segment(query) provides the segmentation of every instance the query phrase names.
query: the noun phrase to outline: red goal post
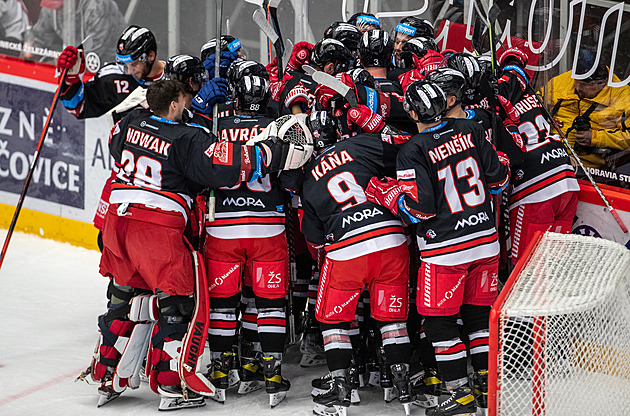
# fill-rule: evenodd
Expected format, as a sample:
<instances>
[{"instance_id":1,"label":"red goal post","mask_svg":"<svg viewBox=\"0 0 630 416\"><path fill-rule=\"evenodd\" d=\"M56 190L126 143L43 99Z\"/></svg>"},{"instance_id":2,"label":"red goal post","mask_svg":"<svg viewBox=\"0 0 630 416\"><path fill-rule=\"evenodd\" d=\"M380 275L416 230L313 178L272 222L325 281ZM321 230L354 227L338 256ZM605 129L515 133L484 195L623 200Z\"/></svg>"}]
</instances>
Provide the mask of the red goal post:
<instances>
[{"instance_id":1,"label":"red goal post","mask_svg":"<svg viewBox=\"0 0 630 416\"><path fill-rule=\"evenodd\" d=\"M627 401L630 396L630 251L620 244L607 240L570 234L538 233L528 246L525 253L498 296L490 315L488 410L489 416L558 416L582 414L628 415Z\"/></svg>"}]
</instances>

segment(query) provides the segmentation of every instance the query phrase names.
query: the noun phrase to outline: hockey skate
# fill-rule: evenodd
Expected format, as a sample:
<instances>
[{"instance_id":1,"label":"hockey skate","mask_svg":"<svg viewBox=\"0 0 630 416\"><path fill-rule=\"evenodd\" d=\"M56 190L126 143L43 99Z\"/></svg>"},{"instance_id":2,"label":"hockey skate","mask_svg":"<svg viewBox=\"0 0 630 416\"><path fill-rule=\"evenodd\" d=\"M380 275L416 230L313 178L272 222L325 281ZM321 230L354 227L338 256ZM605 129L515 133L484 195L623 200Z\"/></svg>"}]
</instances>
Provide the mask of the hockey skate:
<instances>
[{"instance_id":1,"label":"hockey skate","mask_svg":"<svg viewBox=\"0 0 630 416\"><path fill-rule=\"evenodd\" d=\"M229 386L229 375L234 357L234 352L222 352L219 357L212 360L210 372L206 377L209 379L216 388L216 392L212 399L222 404L226 401L226 390Z\"/></svg>"},{"instance_id":2,"label":"hockey skate","mask_svg":"<svg viewBox=\"0 0 630 416\"><path fill-rule=\"evenodd\" d=\"M384 399L385 403L389 403L394 400L397 396L397 392L394 388L394 384L392 378L391 370L387 363L384 349L381 345L377 351L377 355L379 367L379 386L383 389Z\"/></svg>"},{"instance_id":3,"label":"hockey skate","mask_svg":"<svg viewBox=\"0 0 630 416\"><path fill-rule=\"evenodd\" d=\"M488 370L474 372L471 379L472 390L476 400L478 408L482 411L483 415L487 415L488 403Z\"/></svg>"},{"instance_id":4,"label":"hockey skate","mask_svg":"<svg viewBox=\"0 0 630 416\"><path fill-rule=\"evenodd\" d=\"M358 387L358 374L356 368L352 367L348 370L347 379L347 383L351 390L351 395L350 400L352 405L360 404L360 399ZM333 379L332 374L328 373L319 378L313 379L311 383L313 388L311 392L311 396L317 396L323 393L329 389L332 383Z\"/></svg>"},{"instance_id":5,"label":"hockey skate","mask_svg":"<svg viewBox=\"0 0 630 416\"><path fill-rule=\"evenodd\" d=\"M165 411L176 410L184 408L191 408L205 406L205 400L203 396L189 390L183 391L180 385L168 386L158 385L158 391L160 398L160 403L158 407L158 411Z\"/></svg>"},{"instance_id":6,"label":"hockey skate","mask_svg":"<svg viewBox=\"0 0 630 416\"><path fill-rule=\"evenodd\" d=\"M233 357L228 377L229 383L228 383L230 388L239 385L240 379L239 371L240 365L240 356L238 346L233 346L232 349Z\"/></svg>"},{"instance_id":7,"label":"hockey skate","mask_svg":"<svg viewBox=\"0 0 630 416\"><path fill-rule=\"evenodd\" d=\"M415 398L413 395L409 378L409 368L408 364L397 363L390 366L393 382L398 394L398 399L404 408L406 416L410 416L411 412L411 405Z\"/></svg>"},{"instance_id":8,"label":"hockey skate","mask_svg":"<svg viewBox=\"0 0 630 416\"><path fill-rule=\"evenodd\" d=\"M265 379L261 367L260 361L256 358L242 356L241 359L241 365L239 373L240 381L238 391L238 395L245 395L263 388Z\"/></svg>"},{"instance_id":9,"label":"hockey skate","mask_svg":"<svg viewBox=\"0 0 630 416\"><path fill-rule=\"evenodd\" d=\"M344 377L334 377L329 375L328 389L323 391L317 395L313 395L313 400L315 404L313 410L314 413L322 416L346 416L346 409L351 405L351 389Z\"/></svg>"},{"instance_id":10,"label":"hockey skate","mask_svg":"<svg viewBox=\"0 0 630 416\"><path fill-rule=\"evenodd\" d=\"M449 391L445 399L441 400L437 406L426 410L426 416L475 416L477 409L474 397L470 388L466 386L455 389Z\"/></svg>"},{"instance_id":11,"label":"hockey skate","mask_svg":"<svg viewBox=\"0 0 630 416\"><path fill-rule=\"evenodd\" d=\"M321 332L314 318L310 312L304 323L304 329L300 345L300 352L303 354L300 362L300 367L312 367L325 365L326 363L323 346L323 340Z\"/></svg>"},{"instance_id":12,"label":"hockey skate","mask_svg":"<svg viewBox=\"0 0 630 416\"><path fill-rule=\"evenodd\" d=\"M277 406L281 401L285 399L287 392L290 388L290 382L281 376L281 361L277 358L271 355L262 357L266 391L269 395L269 401L271 408Z\"/></svg>"},{"instance_id":13,"label":"hockey skate","mask_svg":"<svg viewBox=\"0 0 630 416\"><path fill-rule=\"evenodd\" d=\"M440 387L442 383L440 379L437 376L436 370L428 368L413 375L410 380L415 398L412 404L425 408L430 408L438 405L438 399L440 395Z\"/></svg>"},{"instance_id":14,"label":"hockey skate","mask_svg":"<svg viewBox=\"0 0 630 416\"><path fill-rule=\"evenodd\" d=\"M114 400L119 397L122 392L117 392L113 389L112 382L112 374L108 371L103 378L101 386L98 388L99 398L97 405L98 408Z\"/></svg>"}]
</instances>

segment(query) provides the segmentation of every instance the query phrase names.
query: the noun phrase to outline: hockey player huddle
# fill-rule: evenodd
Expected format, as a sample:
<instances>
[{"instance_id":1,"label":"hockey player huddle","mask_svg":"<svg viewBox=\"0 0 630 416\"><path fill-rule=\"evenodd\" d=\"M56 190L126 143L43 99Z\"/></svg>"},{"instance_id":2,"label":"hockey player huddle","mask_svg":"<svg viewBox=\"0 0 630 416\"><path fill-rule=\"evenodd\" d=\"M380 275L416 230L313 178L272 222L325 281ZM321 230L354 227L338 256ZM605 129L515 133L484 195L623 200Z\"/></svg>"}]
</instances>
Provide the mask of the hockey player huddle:
<instances>
[{"instance_id":1,"label":"hockey player huddle","mask_svg":"<svg viewBox=\"0 0 630 416\"><path fill-rule=\"evenodd\" d=\"M292 386L281 372L288 331L301 333L302 366L328 365L329 373L312 381L314 412L323 415L345 414L347 408L360 401L361 387L381 386L386 401L399 400L406 413L447 416L472 414L487 407L489 311L498 293L499 269L514 265L536 230L569 232L576 209L578 185L564 148L537 107L525 68L527 53L514 47L499 54L498 95L492 94L492 64L488 57L437 48L431 23L409 16L387 32L373 15L357 14L348 22L334 22L316 44L297 42L281 80L275 61L265 66L246 57L237 38L225 36L220 39L219 76L214 78L216 38L201 47L201 58L181 54L160 62L155 38L148 28L129 26L116 44L117 63L105 65L89 83L81 80L82 51L68 46L59 58L59 67L68 69L62 96L62 104L79 119L111 113L116 123L108 146L117 166L104 191L96 224L102 231L101 274L110 277L107 312L98 319L100 338L89 373L100 385L99 407L145 379L160 398L159 410L203 406L206 396L220 402L233 399L225 391L234 386L241 396L265 388L272 408L280 403ZM349 88L349 95L313 80L312 70L324 72ZM509 211L509 237L498 223L503 209ZM212 119L213 106L219 105L219 120Z\"/></svg>"}]
</instances>

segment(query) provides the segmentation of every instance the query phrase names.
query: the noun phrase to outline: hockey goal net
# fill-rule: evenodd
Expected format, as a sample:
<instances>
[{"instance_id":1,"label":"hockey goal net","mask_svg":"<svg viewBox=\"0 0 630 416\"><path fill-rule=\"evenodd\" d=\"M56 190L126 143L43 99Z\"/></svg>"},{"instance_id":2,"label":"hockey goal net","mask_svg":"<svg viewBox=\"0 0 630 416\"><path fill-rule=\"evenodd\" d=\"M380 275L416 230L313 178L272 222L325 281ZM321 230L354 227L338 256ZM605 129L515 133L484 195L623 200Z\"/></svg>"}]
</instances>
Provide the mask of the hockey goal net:
<instances>
[{"instance_id":1,"label":"hockey goal net","mask_svg":"<svg viewBox=\"0 0 630 416\"><path fill-rule=\"evenodd\" d=\"M630 415L630 250L615 242L584 236L546 233L538 234L504 287L492 309L490 321L489 416L521 416Z\"/></svg>"}]
</instances>

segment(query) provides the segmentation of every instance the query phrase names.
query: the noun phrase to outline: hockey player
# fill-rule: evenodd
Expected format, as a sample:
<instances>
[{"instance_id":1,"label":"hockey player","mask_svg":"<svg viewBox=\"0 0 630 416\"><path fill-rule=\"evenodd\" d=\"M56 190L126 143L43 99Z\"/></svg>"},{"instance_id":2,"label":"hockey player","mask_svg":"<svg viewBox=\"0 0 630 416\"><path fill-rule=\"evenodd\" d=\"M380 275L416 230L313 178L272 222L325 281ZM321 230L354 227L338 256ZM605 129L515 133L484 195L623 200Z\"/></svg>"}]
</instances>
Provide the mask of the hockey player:
<instances>
[{"instance_id":1,"label":"hockey player","mask_svg":"<svg viewBox=\"0 0 630 416\"><path fill-rule=\"evenodd\" d=\"M157 60L157 44L154 36L149 29L131 25L123 33L116 44L117 63L111 63L102 67L91 81L83 83L82 78L85 68L83 52L72 46L67 46L59 56L57 65L59 72L64 69L68 70L60 98L61 102L68 111L79 119L99 117L106 113L111 113L114 123L121 119L128 111L144 103L145 89L152 82L163 77L164 62ZM99 246L102 250L102 232L103 220L108 208L112 177L107 179L94 218L94 225L99 231Z\"/></svg>"},{"instance_id":2,"label":"hockey player","mask_svg":"<svg viewBox=\"0 0 630 416\"><path fill-rule=\"evenodd\" d=\"M197 305L191 296L195 287L202 288L203 267L200 273L195 266L200 258L192 251L185 232L195 187L230 185L254 179L283 168L297 167L310 156L291 144L275 138L268 138L256 144L244 146L217 141L206 129L180 123L185 106L182 84L173 80L155 82L147 93L147 100L152 110L135 110L118 123L110 141L110 150L118 169L117 179L113 186L104 227L104 248L100 266L101 273L112 279L108 292L110 300L107 313L98 320L102 336L98 354L93 363L93 379L103 382L99 390L108 401L118 396L129 385L128 368L139 368L133 359L138 359L145 344L133 336L136 320L158 322L153 325L151 348L147 360L147 371L152 389L161 395L160 410L204 405L203 398L194 392L210 393L213 385L194 376L182 383L180 376L186 369L178 360L189 360L194 354L195 343L182 343L190 320L196 321L191 327L207 329L205 302L197 295ZM143 298L139 309L137 295L154 291L157 297ZM182 384L197 390L182 390ZM123 351L124 337L130 337ZM303 137L308 146L309 135Z\"/></svg>"},{"instance_id":3,"label":"hockey player","mask_svg":"<svg viewBox=\"0 0 630 416\"><path fill-rule=\"evenodd\" d=\"M215 189L216 212L214 221L206 221L205 253L210 293L210 321L209 342L212 358L211 380L219 390L214 400L225 401L225 390L228 386L228 375L233 359L232 349L237 325L235 312L242 294L244 311L242 331L243 341L240 394L245 394L262 387L261 380L263 375L271 407L275 407L285 396L290 387L290 382L281 376L281 365L285 342L287 278L287 245L284 208L286 198L283 181L284 175L264 175L256 181ZM245 75L232 88L236 115L219 119L218 133L220 140L235 143L244 143L256 136L274 120L264 116L269 95L269 84L265 78L253 75Z\"/></svg>"},{"instance_id":4,"label":"hockey player","mask_svg":"<svg viewBox=\"0 0 630 416\"><path fill-rule=\"evenodd\" d=\"M503 108L505 123L517 126L520 133L526 137L526 150L523 163L513 166L513 175L509 201L512 263L516 264L526 245L536 231L551 231L563 233L570 233L577 206L577 194L579 187L567 153L558 135L552 133L551 127L542 114L539 102L528 85L529 79L524 69L528 59L527 54L517 47L511 47L502 54L499 62L503 71L498 83L499 93L499 101Z\"/></svg>"},{"instance_id":5,"label":"hockey player","mask_svg":"<svg viewBox=\"0 0 630 416\"><path fill-rule=\"evenodd\" d=\"M324 39L334 39L340 41L351 53L355 62L358 57L358 46L362 36L361 31L355 26L351 24L343 22L334 22L324 33ZM351 67L355 66L356 62L351 63Z\"/></svg>"},{"instance_id":6,"label":"hockey player","mask_svg":"<svg viewBox=\"0 0 630 416\"><path fill-rule=\"evenodd\" d=\"M308 242L326 249L326 259L322 267L316 306L316 318L321 323L325 353L331 380L327 390L313 398L316 404L315 411L322 412L321 406L334 407L337 414L345 414L345 409L350 405L351 389L357 387L349 373L352 357L352 346L349 333L350 323L354 318L359 296L367 283L370 292L372 317L378 322L391 373L398 390L398 397L408 411L413 399L409 387L408 361L411 349L405 323L408 301L408 249L400 220L367 200L363 189L374 175L383 176L393 171L397 147L389 142L389 138L374 134L361 134L336 143L341 134L337 131L331 136L322 137L327 129L329 115L324 112L313 112L308 118L314 134L326 146L317 157L306 166L303 190L303 210L302 230Z\"/></svg>"},{"instance_id":7,"label":"hockey player","mask_svg":"<svg viewBox=\"0 0 630 416\"><path fill-rule=\"evenodd\" d=\"M448 394L436 407L427 410L426 414L433 416L474 415L477 408L468 380L465 345L460 338L457 320L460 315L469 334L471 358L475 369L487 369L488 331L490 307L497 295L499 248L489 193L499 192L509 183L509 170L506 157L499 157L485 137L484 131L477 123L462 119L442 119L447 109L446 95L439 87L426 81L420 81L410 85L405 95L410 117L417 122L419 134L402 147L397 157L397 179L373 177L366 190L367 199L385 206L407 224L417 224L418 245L422 262L418 276L417 301L418 312L425 316L424 329L427 337L434 347L439 371L446 385ZM488 371L484 374L476 373L475 384L481 384Z\"/></svg>"},{"instance_id":8,"label":"hockey player","mask_svg":"<svg viewBox=\"0 0 630 416\"><path fill-rule=\"evenodd\" d=\"M421 37L408 40L402 48L400 55L400 64L406 68L412 69L400 75L398 79L404 92L411 83L424 79L425 75L443 65L444 60L444 56L440 53L439 48L433 39Z\"/></svg>"},{"instance_id":9,"label":"hockey player","mask_svg":"<svg viewBox=\"0 0 630 416\"><path fill-rule=\"evenodd\" d=\"M404 17L396 26L393 31L394 45L394 55L392 63L395 67L402 68L406 68L402 64L400 54L404 45L412 38L421 37L429 39L434 39L434 30L433 26L428 20L412 16ZM391 70L390 79L397 80L397 77L404 71L397 71Z\"/></svg>"},{"instance_id":10,"label":"hockey player","mask_svg":"<svg viewBox=\"0 0 630 416\"><path fill-rule=\"evenodd\" d=\"M381 24L379 19L373 14L369 13L356 13L348 19L347 23L354 25L363 33L372 30L377 30L381 28Z\"/></svg>"}]
</instances>

